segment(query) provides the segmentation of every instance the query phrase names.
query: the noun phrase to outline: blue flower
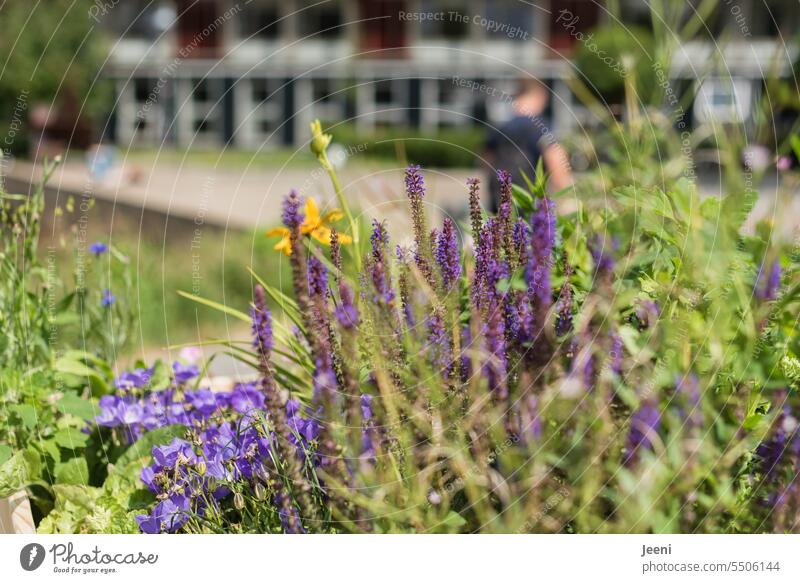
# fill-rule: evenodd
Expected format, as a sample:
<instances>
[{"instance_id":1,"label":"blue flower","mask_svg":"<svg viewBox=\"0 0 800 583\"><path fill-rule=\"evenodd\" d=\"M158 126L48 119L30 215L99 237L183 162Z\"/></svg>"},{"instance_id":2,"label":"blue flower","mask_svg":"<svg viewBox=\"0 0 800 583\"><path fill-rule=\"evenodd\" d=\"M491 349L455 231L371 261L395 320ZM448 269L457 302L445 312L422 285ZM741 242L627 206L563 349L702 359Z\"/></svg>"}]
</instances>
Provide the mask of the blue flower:
<instances>
[{"instance_id":1,"label":"blue flower","mask_svg":"<svg viewBox=\"0 0 800 583\"><path fill-rule=\"evenodd\" d=\"M241 413L245 413L253 409L260 409L264 406L265 400L265 396L251 384L239 385L233 390L230 400L231 406L237 411Z\"/></svg>"},{"instance_id":2,"label":"blue flower","mask_svg":"<svg viewBox=\"0 0 800 583\"><path fill-rule=\"evenodd\" d=\"M101 302L102 307L109 307L116 302L116 296L112 293L110 289L106 289L102 291Z\"/></svg>"},{"instance_id":3,"label":"blue flower","mask_svg":"<svg viewBox=\"0 0 800 583\"><path fill-rule=\"evenodd\" d=\"M154 372L154 368L138 368L129 372L125 372L115 380L115 388L120 389L143 388L150 380Z\"/></svg>"},{"instance_id":4,"label":"blue flower","mask_svg":"<svg viewBox=\"0 0 800 583\"><path fill-rule=\"evenodd\" d=\"M89 247L89 251L96 256L106 253L109 249L107 244L98 241L93 243Z\"/></svg>"},{"instance_id":5,"label":"blue flower","mask_svg":"<svg viewBox=\"0 0 800 583\"><path fill-rule=\"evenodd\" d=\"M183 384L199 375L199 370L197 366L193 365L185 365L176 360L173 364L173 372L176 383Z\"/></svg>"}]
</instances>

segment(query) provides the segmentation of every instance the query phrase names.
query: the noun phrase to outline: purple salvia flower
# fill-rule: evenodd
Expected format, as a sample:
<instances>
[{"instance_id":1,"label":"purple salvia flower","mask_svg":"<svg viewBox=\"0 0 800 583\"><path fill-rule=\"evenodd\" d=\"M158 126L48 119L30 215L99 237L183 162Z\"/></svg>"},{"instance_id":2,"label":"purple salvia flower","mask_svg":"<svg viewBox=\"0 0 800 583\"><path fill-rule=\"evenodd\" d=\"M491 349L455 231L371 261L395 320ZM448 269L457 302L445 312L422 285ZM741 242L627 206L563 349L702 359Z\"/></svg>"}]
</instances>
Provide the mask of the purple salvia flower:
<instances>
[{"instance_id":1,"label":"purple salvia flower","mask_svg":"<svg viewBox=\"0 0 800 583\"><path fill-rule=\"evenodd\" d=\"M335 273L334 275L337 281L342 271L342 265L341 248L338 236L338 233L336 229L332 227L331 230L330 242L331 254L331 261L335 268Z\"/></svg>"},{"instance_id":2,"label":"purple salvia flower","mask_svg":"<svg viewBox=\"0 0 800 583\"><path fill-rule=\"evenodd\" d=\"M775 300L780 286L781 276L781 267L779 261L775 260L772 263L767 274L765 275L764 263L760 268L756 285L756 296L763 301L771 301Z\"/></svg>"},{"instance_id":3,"label":"purple salvia flower","mask_svg":"<svg viewBox=\"0 0 800 583\"><path fill-rule=\"evenodd\" d=\"M645 299L638 302L634 313L638 322L638 326L640 330L651 328L657 322L660 315L660 308L657 302L649 299Z\"/></svg>"},{"instance_id":4,"label":"purple salvia flower","mask_svg":"<svg viewBox=\"0 0 800 583\"><path fill-rule=\"evenodd\" d=\"M373 261L382 263L385 262L385 251L389 243L385 222L380 222L373 218L372 225L372 231L370 237Z\"/></svg>"},{"instance_id":5,"label":"purple salvia flower","mask_svg":"<svg viewBox=\"0 0 800 583\"><path fill-rule=\"evenodd\" d=\"M443 371L443 376L447 377L450 366L452 363L450 340L446 330L442 316L437 310L427 320L428 331L427 346L431 356L432 363Z\"/></svg>"},{"instance_id":6,"label":"purple salvia flower","mask_svg":"<svg viewBox=\"0 0 800 583\"><path fill-rule=\"evenodd\" d=\"M509 341L514 341L520 346L531 339L531 333L533 329L533 316L531 312L529 302L526 301L526 297L524 293L519 291L511 291L506 294L504 303L505 315L506 336Z\"/></svg>"},{"instance_id":7,"label":"purple salvia flower","mask_svg":"<svg viewBox=\"0 0 800 583\"><path fill-rule=\"evenodd\" d=\"M406 171L405 182L407 194L409 199L414 236L416 246L414 257L418 267L428 283L433 287L435 283L429 257L430 243L426 230L425 217L422 205L422 201L425 195L425 184L418 165L410 165Z\"/></svg>"},{"instance_id":8,"label":"purple salvia flower","mask_svg":"<svg viewBox=\"0 0 800 583\"><path fill-rule=\"evenodd\" d=\"M616 244L608 245L603 237L596 235L589 242L589 250L595 265L596 276L607 275L611 275L614 270L616 263L611 251L616 248Z\"/></svg>"},{"instance_id":9,"label":"purple salvia flower","mask_svg":"<svg viewBox=\"0 0 800 583\"><path fill-rule=\"evenodd\" d=\"M628 466L637 459L639 450L642 448L652 449L654 440L657 434L660 425L661 415L657 405L649 401L645 401L640 406L638 410L632 415L630 428L626 444L626 452L624 462Z\"/></svg>"},{"instance_id":10,"label":"purple salvia flower","mask_svg":"<svg viewBox=\"0 0 800 583\"><path fill-rule=\"evenodd\" d=\"M273 345L273 337L271 319L271 313L266 302L266 296L264 288L260 285L256 285L254 289L254 304L250 311L250 315L252 323L253 345L258 352L260 359L264 364L268 363Z\"/></svg>"},{"instance_id":11,"label":"purple salvia flower","mask_svg":"<svg viewBox=\"0 0 800 583\"><path fill-rule=\"evenodd\" d=\"M534 337L538 336L544 328L547 313L552 303L551 273L552 267L552 256L556 232L556 221L553 202L545 197L538 200L538 204L531 216L531 239L530 254L525 271L528 297L535 317L535 328L533 332Z\"/></svg>"},{"instance_id":12,"label":"purple salvia flower","mask_svg":"<svg viewBox=\"0 0 800 583\"><path fill-rule=\"evenodd\" d=\"M512 245L515 257L518 265L526 265L528 260L528 253L530 242L530 232L529 223L519 218L513 225L512 236Z\"/></svg>"},{"instance_id":13,"label":"purple salvia flower","mask_svg":"<svg viewBox=\"0 0 800 583\"><path fill-rule=\"evenodd\" d=\"M618 376L622 374L623 352L623 344L621 336L616 332L612 332L611 336L610 361L609 365L612 372Z\"/></svg>"},{"instance_id":14,"label":"purple salvia flower","mask_svg":"<svg viewBox=\"0 0 800 583\"><path fill-rule=\"evenodd\" d=\"M291 190L288 196L284 199L283 204L282 220L285 226L292 230L298 229L303 222L304 216L300 208L301 206L301 199L296 190Z\"/></svg>"},{"instance_id":15,"label":"purple salvia flower","mask_svg":"<svg viewBox=\"0 0 800 583\"><path fill-rule=\"evenodd\" d=\"M317 257L313 254L309 256L307 263L307 274L309 294L311 298L316 300L323 299L327 296L328 286L327 273L327 269Z\"/></svg>"},{"instance_id":16,"label":"purple salvia flower","mask_svg":"<svg viewBox=\"0 0 800 583\"><path fill-rule=\"evenodd\" d=\"M403 315L409 328L413 327L415 322L411 302L411 295L409 287L408 272L408 252L399 245L396 248L396 254L399 265L398 286L400 298L402 306Z\"/></svg>"},{"instance_id":17,"label":"purple salvia flower","mask_svg":"<svg viewBox=\"0 0 800 583\"><path fill-rule=\"evenodd\" d=\"M448 216L444 220L442 230L439 236L434 255L441 272L442 280L445 290L451 289L458 279L461 273L461 266L460 262L457 235L453 221Z\"/></svg>"},{"instance_id":18,"label":"purple salvia flower","mask_svg":"<svg viewBox=\"0 0 800 583\"><path fill-rule=\"evenodd\" d=\"M497 237L496 219L488 219L483 227L476 254L476 263L472 293L473 301L476 307L481 310L499 306L499 294L496 286L499 281L508 276L508 265L500 259L499 241Z\"/></svg>"},{"instance_id":19,"label":"purple salvia flower","mask_svg":"<svg viewBox=\"0 0 800 583\"><path fill-rule=\"evenodd\" d=\"M511 174L505 170L497 170L497 178L500 184L500 198L498 208L498 226L503 247L507 255L511 254L512 206L512 181Z\"/></svg>"},{"instance_id":20,"label":"purple salvia flower","mask_svg":"<svg viewBox=\"0 0 800 583\"><path fill-rule=\"evenodd\" d=\"M565 252L564 259L564 282L560 291L557 305L556 334L562 336L572 331L573 327L573 317L572 313L573 303L573 292L570 280L572 273L572 268L567 259Z\"/></svg>"},{"instance_id":21,"label":"purple salvia flower","mask_svg":"<svg viewBox=\"0 0 800 583\"><path fill-rule=\"evenodd\" d=\"M342 328L350 330L356 327L359 323L359 314L354 302L354 296L353 292L346 282L340 283L340 302L334 310L334 316Z\"/></svg>"},{"instance_id":22,"label":"purple salvia flower","mask_svg":"<svg viewBox=\"0 0 800 583\"><path fill-rule=\"evenodd\" d=\"M417 165L411 165L406 169L405 180L406 191L410 201L412 220L416 244L419 248L423 248L423 243L425 234L424 217L422 206L422 200L425 195L425 189L424 180L420 172L420 167Z\"/></svg>"},{"instance_id":23,"label":"purple salvia flower","mask_svg":"<svg viewBox=\"0 0 800 583\"><path fill-rule=\"evenodd\" d=\"M521 407L521 429L523 438L526 442L533 441L537 441L541 438L542 430L542 421L538 411L539 405L538 398L534 395L529 395L522 400Z\"/></svg>"},{"instance_id":24,"label":"purple salvia flower","mask_svg":"<svg viewBox=\"0 0 800 583\"><path fill-rule=\"evenodd\" d=\"M469 203L470 221L472 232L472 236L475 241L476 248L479 241L483 221L482 217L480 195L480 180L477 178L470 178L466 181L469 188Z\"/></svg>"},{"instance_id":25,"label":"purple salvia flower","mask_svg":"<svg viewBox=\"0 0 800 583\"><path fill-rule=\"evenodd\" d=\"M506 382L507 361L505 350L505 335L503 318L500 309L490 311L484 330L486 349L488 356L483 366L483 370L495 399L499 401L505 401L508 397L508 390Z\"/></svg>"},{"instance_id":26,"label":"purple salvia flower","mask_svg":"<svg viewBox=\"0 0 800 583\"><path fill-rule=\"evenodd\" d=\"M700 407L701 397L698 379L694 373L690 373L684 377L676 379L676 392L679 397L680 406L679 411L682 418L686 419L687 426L691 430L700 428L703 423L703 415Z\"/></svg>"}]
</instances>

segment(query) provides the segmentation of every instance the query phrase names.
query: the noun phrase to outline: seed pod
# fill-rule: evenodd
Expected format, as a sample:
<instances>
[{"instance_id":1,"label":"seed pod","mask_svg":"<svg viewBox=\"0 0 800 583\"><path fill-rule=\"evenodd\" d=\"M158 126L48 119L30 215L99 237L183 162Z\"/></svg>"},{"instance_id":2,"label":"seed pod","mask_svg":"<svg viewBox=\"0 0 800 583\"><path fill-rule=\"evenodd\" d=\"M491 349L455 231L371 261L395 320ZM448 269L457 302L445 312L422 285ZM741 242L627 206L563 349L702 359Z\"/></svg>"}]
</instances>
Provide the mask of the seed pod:
<instances>
[{"instance_id":1,"label":"seed pod","mask_svg":"<svg viewBox=\"0 0 800 583\"><path fill-rule=\"evenodd\" d=\"M241 510L243 509L245 505L245 501L243 495L239 492L237 492L234 496L233 500L234 506L237 510Z\"/></svg>"}]
</instances>

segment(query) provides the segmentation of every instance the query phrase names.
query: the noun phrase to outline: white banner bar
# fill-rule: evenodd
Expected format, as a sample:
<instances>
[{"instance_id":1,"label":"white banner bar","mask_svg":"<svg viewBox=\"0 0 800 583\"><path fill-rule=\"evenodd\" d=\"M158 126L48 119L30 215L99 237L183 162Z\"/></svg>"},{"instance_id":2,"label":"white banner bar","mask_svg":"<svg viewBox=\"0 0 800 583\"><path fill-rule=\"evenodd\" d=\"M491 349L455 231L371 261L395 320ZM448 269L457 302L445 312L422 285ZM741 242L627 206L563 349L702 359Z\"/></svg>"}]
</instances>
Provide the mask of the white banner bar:
<instances>
[{"instance_id":1,"label":"white banner bar","mask_svg":"<svg viewBox=\"0 0 800 583\"><path fill-rule=\"evenodd\" d=\"M401 581L407 583L444 582L557 581L758 582L800 582L800 535L473 535L363 535L297 536L275 535L162 535L158 536L108 535L38 536L0 535L0 578L4 582L96 580L134 583L172 581L183 583L217 582L226 583L256 576L258 581L342 583Z\"/></svg>"}]
</instances>

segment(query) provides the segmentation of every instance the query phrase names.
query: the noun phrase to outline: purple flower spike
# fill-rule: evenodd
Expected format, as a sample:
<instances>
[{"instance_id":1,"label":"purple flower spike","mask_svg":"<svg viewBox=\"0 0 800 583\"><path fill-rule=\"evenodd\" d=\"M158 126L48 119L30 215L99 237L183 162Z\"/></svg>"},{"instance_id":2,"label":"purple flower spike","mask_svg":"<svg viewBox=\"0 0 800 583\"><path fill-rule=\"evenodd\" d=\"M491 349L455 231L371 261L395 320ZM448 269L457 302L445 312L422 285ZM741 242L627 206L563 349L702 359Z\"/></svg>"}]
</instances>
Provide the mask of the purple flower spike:
<instances>
[{"instance_id":1,"label":"purple flower spike","mask_svg":"<svg viewBox=\"0 0 800 583\"><path fill-rule=\"evenodd\" d=\"M611 251L616 248L616 244L612 244L610 247L600 235L593 237L589 244L589 250L595 265L596 275L600 275L611 274L614 270L616 263Z\"/></svg>"},{"instance_id":2,"label":"purple flower spike","mask_svg":"<svg viewBox=\"0 0 800 583\"><path fill-rule=\"evenodd\" d=\"M624 463L627 465L633 463L636 459L640 448L652 449L653 442L657 434L661 419L661 415L656 405L651 402L644 402L636 412L632 415L630 429L627 440L626 451Z\"/></svg>"},{"instance_id":3,"label":"purple flower spike","mask_svg":"<svg viewBox=\"0 0 800 583\"><path fill-rule=\"evenodd\" d=\"M428 318L427 324L428 330L428 340L427 344L432 363L437 367L444 371L443 376L447 377L447 370L451 363L451 351L449 339L441 314L436 311Z\"/></svg>"},{"instance_id":4,"label":"purple flower spike","mask_svg":"<svg viewBox=\"0 0 800 583\"><path fill-rule=\"evenodd\" d=\"M442 279L445 289L451 289L458 279L461 273L457 235L453 221L448 216L444 220L442 230L439 236L435 252L435 258L441 271Z\"/></svg>"},{"instance_id":5,"label":"purple flower spike","mask_svg":"<svg viewBox=\"0 0 800 583\"><path fill-rule=\"evenodd\" d=\"M341 326L345 329L350 330L356 327L359 323L359 314L354 302L354 296L352 291L346 283L342 282L340 288L340 302L334 310L334 316Z\"/></svg>"},{"instance_id":6,"label":"purple flower spike","mask_svg":"<svg viewBox=\"0 0 800 583\"><path fill-rule=\"evenodd\" d=\"M763 263L759 272L756 285L756 296L763 301L772 301L776 299L781 280L781 268L780 264L777 260L772 262L768 272L765 275L765 269Z\"/></svg>"},{"instance_id":7,"label":"purple flower spike","mask_svg":"<svg viewBox=\"0 0 800 583\"><path fill-rule=\"evenodd\" d=\"M385 222L380 222L373 218L372 225L372 230L370 238L372 251L372 257L375 262L384 262L385 250L387 248L389 240Z\"/></svg>"},{"instance_id":8,"label":"purple flower spike","mask_svg":"<svg viewBox=\"0 0 800 583\"><path fill-rule=\"evenodd\" d=\"M420 172L420 165L410 165L406 170L405 183L407 194L411 197L413 196L424 197L425 193L425 187L424 180Z\"/></svg>"},{"instance_id":9,"label":"purple flower spike","mask_svg":"<svg viewBox=\"0 0 800 583\"><path fill-rule=\"evenodd\" d=\"M313 298L326 298L328 287L327 270L320 260L314 255L310 255L307 264L307 272L309 295Z\"/></svg>"},{"instance_id":10,"label":"purple flower spike","mask_svg":"<svg viewBox=\"0 0 800 583\"><path fill-rule=\"evenodd\" d=\"M532 213L530 221L531 227L531 243L530 256L526 265L525 274L529 299L535 315L536 325L533 335L538 336L545 323L546 314L552 302L551 272L553 263L552 256L556 232L556 221L553 202L546 197L539 200L536 210Z\"/></svg>"},{"instance_id":11,"label":"purple flower spike","mask_svg":"<svg viewBox=\"0 0 800 583\"><path fill-rule=\"evenodd\" d=\"M508 398L508 390L506 384L507 361L505 352L504 329L504 322L500 310L494 310L490 313L485 330L486 350L488 354L488 358L484 365L484 373L488 379L489 387L497 400L502 401Z\"/></svg>"},{"instance_id":12,"label":"purple flower spike","mask_svg":"<svg viewBox=\"0 0 800 583\"><path fill-rule=\"evenodd\" d=\"M258 351L261 358L264 362L268 361L273 347L273 338L271 320L271 314L266 302L265 291L262 286L257 285L254 290L254 305L251 309L250 314L252 322L253 345Z\"/></svg>"},{"instance_id":13,"label":"purple flower spike","mask_svg":"<svg viewBox=\"0 0 800 583\"><path fill-rule=\"evenodd\" d=\"M301 204L301 200L298 194L295 190L292 190L283 202L283 209L282 218L284 225L290 229L298 229L303 222L304 218L303 212L300 210Z\"/></svg>"}]
</instances>

